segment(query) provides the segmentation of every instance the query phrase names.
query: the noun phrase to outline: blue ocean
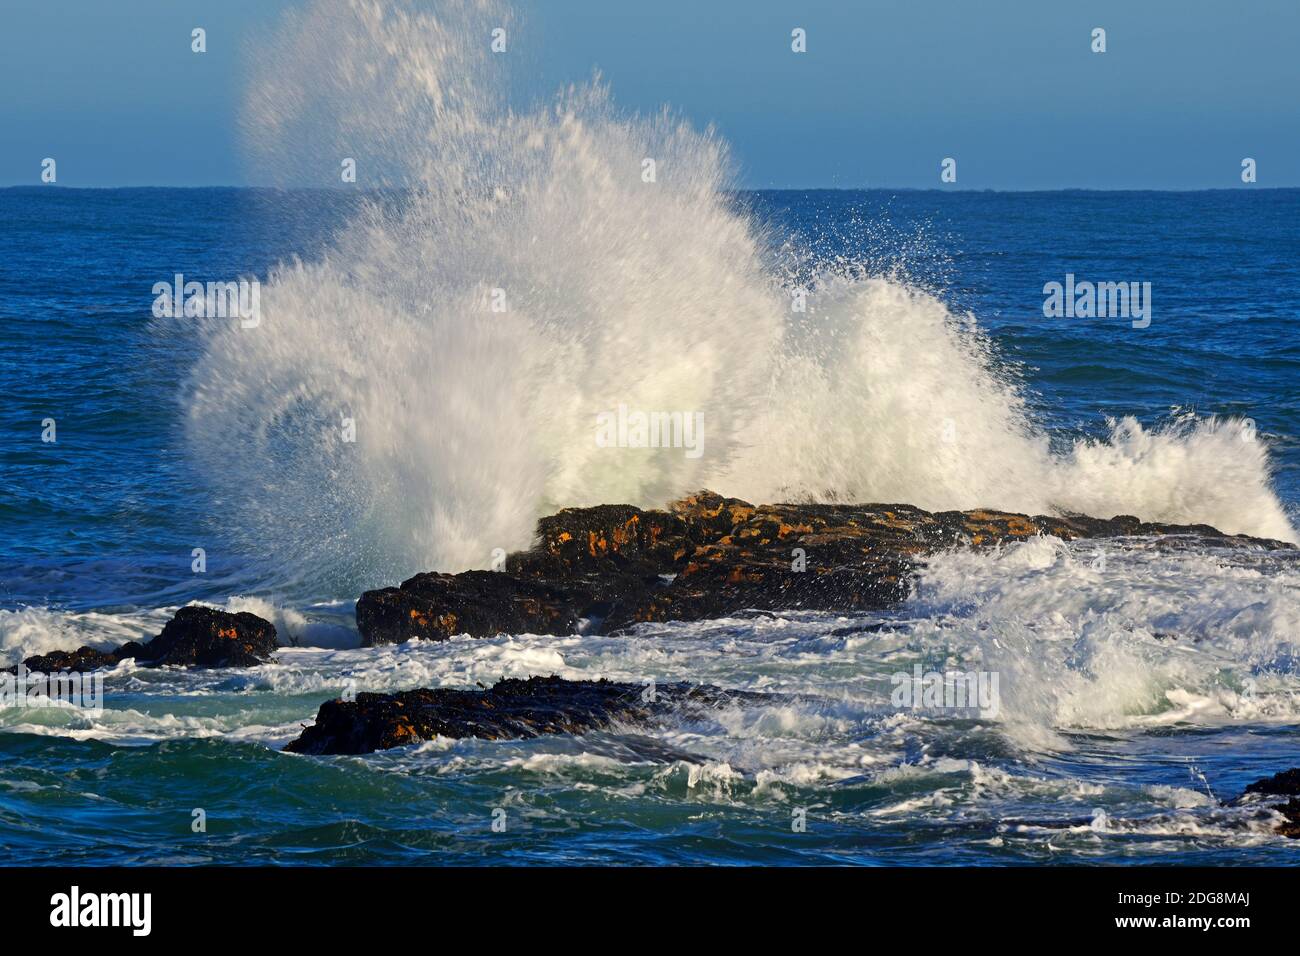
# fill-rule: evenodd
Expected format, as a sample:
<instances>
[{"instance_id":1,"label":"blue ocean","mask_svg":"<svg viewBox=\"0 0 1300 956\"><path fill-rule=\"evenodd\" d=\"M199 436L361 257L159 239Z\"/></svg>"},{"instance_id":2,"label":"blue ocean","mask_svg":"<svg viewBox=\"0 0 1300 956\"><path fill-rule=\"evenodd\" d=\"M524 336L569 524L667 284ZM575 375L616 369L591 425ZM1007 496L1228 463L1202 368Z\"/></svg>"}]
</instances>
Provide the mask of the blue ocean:
<instances>
[{"instance_id":1,"label":"blue ocean","mask_svg":"<svg viewBox=\"0 0 1300 956\"><path fill-rule=\"evenodd\" d=\"M931 558L901 608L869 617L800 612L637 627L627 635L510 636L360 649L352 612L359 592L424 570L487 567L493 549L527 547L536 518L559 507L616 501L655 506L704 486L752 500L903 501L926 507L1139 516L1293 541L1300 504L1300 361L1300 191L1121 192L743 191L716 188L705 171L652 194L600 178L623 144L594 123L570 153L522 169L514 202L433 182L416 191L17 188L1 190L0 653L8 666L35 652L146 639L187 602L255 612L275 622L283 646L274 665L225 671L118 668L107 674L103 710L10 708L0 713L0 839L29 863L818 864L1293 863L1296 850L1259 810L1225 804L1249 782L1298 762L1300 575L1297 553L1153 548L1141 539L1065 542L1051 538ZM280 750L342 688L466 687L529 674L692 681L797 695L663 728L521 741L441 740L362 757L301 757ZM944 718L890 707L890 675L934 659L996 667L1004 678L1000 714L987 720ZM708 412L707 454L597 457L590 415L622 401ZM262 296L255 327L236 318L158 317L154 285L256 278ZM1136 282L1145 315L1048 316L1046 285ZM493 313L493 289L514 301Z\"/></svg>"}]
</instances>

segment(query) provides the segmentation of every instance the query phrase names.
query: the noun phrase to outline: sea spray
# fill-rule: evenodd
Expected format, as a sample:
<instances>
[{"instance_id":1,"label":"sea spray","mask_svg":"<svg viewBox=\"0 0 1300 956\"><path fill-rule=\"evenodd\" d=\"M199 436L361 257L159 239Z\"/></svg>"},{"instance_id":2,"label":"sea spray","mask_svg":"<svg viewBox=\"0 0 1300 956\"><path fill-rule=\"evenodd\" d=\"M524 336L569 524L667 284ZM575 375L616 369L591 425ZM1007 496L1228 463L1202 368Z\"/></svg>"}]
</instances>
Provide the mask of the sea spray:
<instances>
[{"instance_id":1,"label":"sea spray","mask_svg":"<svg viewBox=\"0 0 1300 956\"><path fill-rule=\"evenodd\" d=\"M286 263L264 282L259 328L210 327L186 390L190 447L216 492L213 505L242 546L339 590L392 581L416 570L487 567L494 552L529 545L537 518L560 507L615 502L654 506L703 486L755 500L907 501L929 509L986 506L1038 512L1134 513L1147 520L1204 521L1230 531L1296 537L1269 486L1267 450L1238 440L1230 422L1194 422L1153 434L1131 419L1117 422L1110 442L1084 441L1057 455L1027 414L1018 386L969 317L955 315L934 295L839 264L811 276L805 312L793 312L774 238L733 201L726 144L664 112L645 118L619 112L600 80L567 89L541 107L513 109L508 97L510 54L493 54L486 37L508 14L495 3L418 4L320 0L289 17L276 37L258 46L245 120L254 157L284 182L315 182L310 169L338 171L336 157L350 158L368 198L315 261ZM671 448L602 448L592 435L598 414L619 407L692 410L708 422L707 452L694 458Z\"/></svg>"}]
</instances>

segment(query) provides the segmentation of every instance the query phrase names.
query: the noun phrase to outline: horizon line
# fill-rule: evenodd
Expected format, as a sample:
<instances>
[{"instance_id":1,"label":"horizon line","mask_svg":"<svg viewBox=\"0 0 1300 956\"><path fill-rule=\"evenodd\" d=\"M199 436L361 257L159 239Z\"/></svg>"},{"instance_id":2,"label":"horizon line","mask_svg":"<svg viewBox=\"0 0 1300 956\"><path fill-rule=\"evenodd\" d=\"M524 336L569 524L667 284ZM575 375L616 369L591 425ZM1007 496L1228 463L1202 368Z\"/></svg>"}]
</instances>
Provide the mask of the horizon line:
<instances>
[{"instance_id":1,"label":"horizon line","mask_svg":"<svg viewBox=\"0 0 1300 956\"><path fill-rule=\"evenodd\" d=\"M1217 192L1283 191L1300 189L1300 184L1269 186L1254 184L1242 184L1233 186L1175 187L1152 187L1132 186L1110 187L1069 186L1017 188L989 187L953 187L872 185L852 186L741 186L726 188L721 192L889 192L962 193L966 194L995 193L1023 194L1028 193L1089 192L1101 193L1146 192L1183 193ZM216 190L286 192L359 192L394 190L413 187L389 186L357 187L353 185L303 186L289 186L217 184L163 185L154 184L69 186L57 183L14 183L0 185L0 190L24 190L101 191L124 190Z\"/></svg>"}]
</instances>

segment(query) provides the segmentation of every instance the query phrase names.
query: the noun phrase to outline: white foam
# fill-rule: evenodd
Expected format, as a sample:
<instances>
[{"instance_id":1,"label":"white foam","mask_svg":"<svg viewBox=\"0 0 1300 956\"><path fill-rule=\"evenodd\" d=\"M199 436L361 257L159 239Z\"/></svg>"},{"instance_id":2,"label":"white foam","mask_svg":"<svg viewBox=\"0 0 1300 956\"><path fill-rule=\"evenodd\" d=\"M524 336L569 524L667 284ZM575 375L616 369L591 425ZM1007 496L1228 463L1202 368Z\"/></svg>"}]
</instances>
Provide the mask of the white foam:
<instances>
[{"instance_id":1,"label":"white foam","mask_svg":"<svg viewBox=\"0 0 1300 956\"><path fill-rule=\"evenodd\" d=\"M360 646L360 635L353 627L327 620L320 620L318 614L313 615L283 603L254 596L233 595L224 604L224 609L231 612L250 612L270 622L275 626L279 642L283 645L330 648L354 648ZM337 609L331 608L334 617L338 616Z\"/></svg>"},{"instance_id":2,"label":"white foam","mask_svg":"<svg viewBox=\"0 0 1300 956\"><path fill-rule=\"evenodd\" d=\"M146 642L159 634L178 608L170 606L108 613L95 611L83 612L54 608L28 607L15 610L0 610L0 659L10 665L32 656L58 650L70 651L84 645L107 651L131 641ZM351 607L314 606L298 608L262 597L233 595L222 602L191 602L234 612L251 612L271 622L282 645L331 648L356 648L361 641L351 622Z\"/></svg>"},{"instance_id":3,"label":"white foam","mask_svg":"<svg viewBox=\"0 0 1300 956\"><path fill-rule=\"evenodd\" d=\"M157 633L170 615L167 609L140 612L133 614L70 611L54 608L27 607L14 610L0 610L0 657L6 666L11 666L30 656L61 650L70 651L85 644L105 651L133 640L145 640Z\"/></svg>"},{"instance_id":4,"label":"white foam","mask_svg":"<svg viewBox=\"0 0 1300 956\"><path fill-rule=\"evenodd\" d=\"M919 618L912 637L959 649L965 658L1001 675L1001 722L1047 746L1055 729L1141 727L1191 723L1294 719L1300 696L1295 638L1300 621L1300 565L1294 552L1211 552L1161 548L1139 540L1065 543L1044 537L993 552L954 552L934 557L919 579L908 609Z\"/></svg>"}]
</instances>

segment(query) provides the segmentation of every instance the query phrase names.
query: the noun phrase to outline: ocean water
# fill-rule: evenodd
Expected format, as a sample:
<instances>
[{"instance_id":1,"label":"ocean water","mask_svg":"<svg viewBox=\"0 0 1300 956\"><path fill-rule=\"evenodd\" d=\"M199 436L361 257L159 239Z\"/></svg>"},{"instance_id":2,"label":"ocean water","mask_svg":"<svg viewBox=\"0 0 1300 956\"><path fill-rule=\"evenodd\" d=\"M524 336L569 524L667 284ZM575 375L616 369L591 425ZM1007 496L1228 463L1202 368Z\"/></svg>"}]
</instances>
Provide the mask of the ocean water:
<instances>
[{"instance_id":1,"label":"ocean water","mask_svg":"<svg viewBox=\"0 0 1300 956\"><path fill-rule=\"evenodd\" d=\"M361 650L352 617L357 594L421 570L487 567L494 549L527 547L536 518L564 506L619 501L654 507L703 486L754 500L905 501L929 508L987 507L1192 522L1295 542L1300 521L1300 190L1012 193L734 190L725 142L669 116L627 117L599 84L565 92L549 105L504 112L505 94L453 37L464 22L397 22L360 4L318 3L267 43L248 96L248 138L265 169L301 178L309 157L349 136L370 184L322 189L0 189L0 658L146 638L189 601L258 613L274 621L285 646L273 665L234 671L112 670L101 715L69 708L0 710L0 836L17 858L36 863L736 863L813 864L1293 863L1298 845L1273 835L1267 811L1225 804L1250 781L1300 763L1300 552L1040 538L992 552L935 555L900 608L876 615L783 613L641 627L626 636L506 636ZM437 741L363 757L307 758L280 752L324 701L344 691L481 684L531 674L710 683L783 695L698 721L519 742ZM893 676L919 665L998 674L1000 707L982 718L911 710L892 703ZM702 412L705 453L597 447L594 416L617 407ZM155 282L259 279L258 321L155 316ZM1076 280L1151 283L1150 318L1046 318L1044 285ZM321 45L352 65L384 61L388 69L313 72Z\"/></svg>"}]
</instances>

